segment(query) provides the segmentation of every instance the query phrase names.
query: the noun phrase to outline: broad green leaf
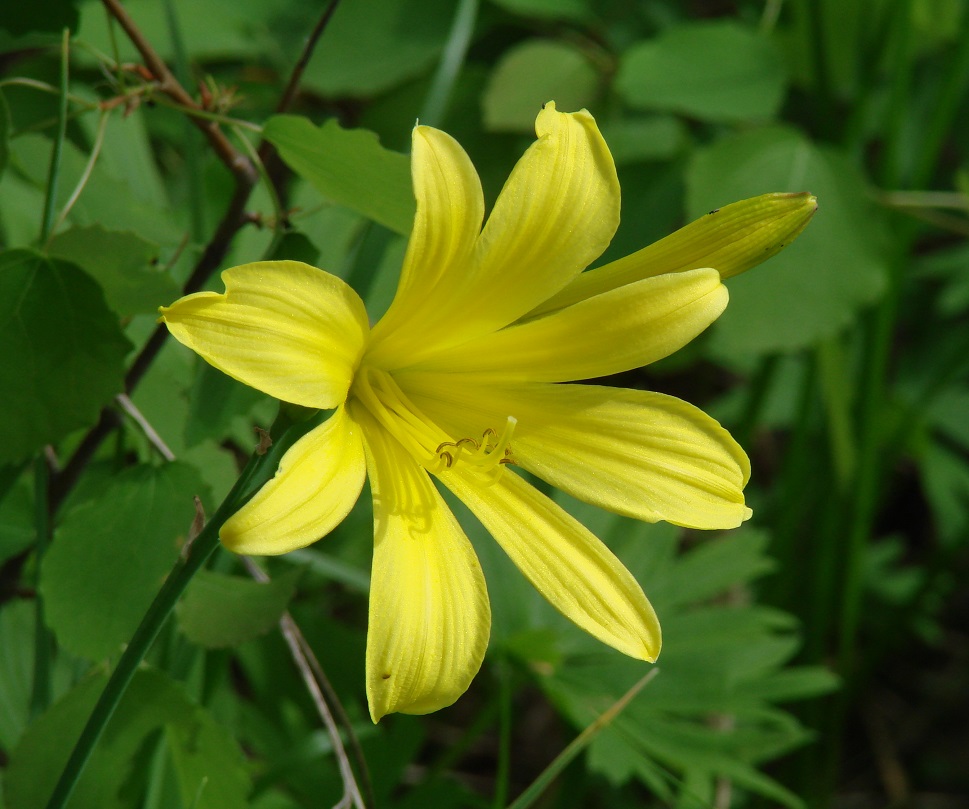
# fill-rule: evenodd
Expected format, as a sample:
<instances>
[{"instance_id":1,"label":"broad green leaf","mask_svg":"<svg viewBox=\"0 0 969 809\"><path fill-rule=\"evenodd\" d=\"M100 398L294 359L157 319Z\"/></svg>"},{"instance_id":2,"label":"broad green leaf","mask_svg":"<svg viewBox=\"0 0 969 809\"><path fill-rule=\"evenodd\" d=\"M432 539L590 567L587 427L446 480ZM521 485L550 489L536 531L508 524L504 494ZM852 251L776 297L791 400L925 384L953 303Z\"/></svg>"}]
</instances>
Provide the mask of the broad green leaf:
<instances>
[{"instance_id":1,"label":"broad green leaf","mask_svg":"<svg viewBox=\"0 0 969 809\"><path fill-rule=\"evenodd\" d=\"M69 222L81 225L101 224L113 230L131 230L143 238L164 245L177 245L182 238L182 231L176 226L171 205L148 203L133 193L132 188L124 174L115 175L99 160L95 165L68 217ZM52 143L47 137L34 134L25 134L11 141L11 155L8 174L14 170L33 187L37 201L35 210L40 211L47 180L47 171ZM88 162L89 156L68 140L63 145L57 203L59 212L79 184Z\"/></svg>"},{"instance_id":2,"label":"broad green leaf","mask_svg":"<svg viewBox=\"0 0 969 809\"><path fill-rule=\"evenodd\" d=\"M307 180L327 199L352 209L401 234L410 234L416 206L411 186L409 160L406 156L383 148L374 133L363 130L345 130L333 119L319 129L308 118L286 115L269 118L262 133L278 150L283 159L295 173Z\"/></svg>"},{"instance_id":3,"label":"broad green leaf","mask_svg":"<svg viewBox=\"0 0 969 809\"><path fill-rule=\"evenodd\" d=\"M320 255L320 249L302 232L291 231L285 233L276 246L271 256L266 260L286 260L299 261L316 266Z\"/></svg>"},{"instance_id":4,"label":"broad green leaf","mask_svg":"<svg viewBox=\"0 0 969 809\"><path fill-rule=\"evenodd\" d=\"M148 129L148 120L152 113L152 108L143 106L112 117L105 129L102 148L98 160L106 172L113 177L123 178L134 197L147 204L160 209L171 208L171 200L166 190L158 162L158 157L154 152ZM95 116L87 116L80 119L79 123L85 126L89 140L93 141L99 124Z\"/></svg>"},{"instance_id":5,"label":"broad green leaf","mask_svg":"<svg viewBox=\"0 0 969 809\"><path fill-rule=\"evenodd\" d=\"M40 589L45 601L48 623L65 649L96 661L114 655L132 634L177 559L195 516L192 496L209 497L195 469L177 462L158 467L142 466L132 468L103 483L98 492L68 511L55 531L54 538L41 566Z\"/></svg>"},{"instance_id":6,"label":"broad green leaf","mask_svg":"<svg viewBox=\"0 0 969 809\"><path fill-rule=\"evenodd\" d=\"M132 805L129 796L139 794L146 786L150 769L145 759L160 743L166 746L173 768L182 807L197 809L245 809L251 785L240 749L225 729L219 726L208 712L191 701L181 687L160 671L140 668L133 679L93 753L71 799L70 809L124 809ZM53 775L60 772L98 695L106 685L106 675L98 673L87 678L32 725L11 755L4 786L8 809L37 809L44 805L55 783Z\"/></svg>"},{"instance_id":7,"label":"broad green leaf","mask_svg":"<svg viewBox=\"0 0 969 809\"><path fill-rule=\"evenodd\" d=\"M649 117L621 118L600 124L600 129L617 165L646 161L670 159L685 146L687 135L686 127L679 119L671 115L658 115Z\"/></svg>"},{"instance_id":8,"label":"broad green leaf","mask_svg":"<svg viewBox=\"0 0 969 809\"><path fill-rule=\"evenodd\" d=\"M334 15L320 47L316 49L303 78L304 85L328 96L371 96L396 86L430 69L445 45L455 11L454 3L449 0L343 0ZM299 29L301 33L307 32L319 9L313 4L311 14Z\"/></svg>"},{"instance_id":9,"label":"broad green leaf","mask_svg":"<svg viewBox=\"0 0 969 809\"><path fill-rule=\"evenodd\" d=\"M594 67L580 50L568 44L537 39L523 42L506 51L492 72L482 101L485 127L493 131L533 132L536 116L545 102L554 100L558 109L564 111L576 111L592 104L597 93L598 75Z\"/></svg>"},{"instance_id":10,"label":"broad green leaf","mask_svg":"<svg viewBox=\"0 0 969 809\"><path fill-rule=\"evenodd\" d=\"M172 277L155 266L159 247L131 232L110 231L97 224L84 227L74 227L56 236L51 242L48 249L49 255L71 261L79 265L102 286L109 306L120 316L155 313L159 306L169 303L180 295L180 289Z\"/></svg>"},{"instance_id":11,"label":"broad green leaf","mask_svg":"<svg viewBox=\"0 0 969 809\"><path fill-rule=\"evenodd\" d=\"M104 223L111 228L132 230L153 241L176 245L181 237L180 231L176 229L170 208L147 204L134 196L126 180L112 175L99 161L84 184L83 190L73 206L67 221L76 224ZM11 141L11 155L4 186L11 182L14 193L23 196L33 210L41 210L45 193L47 164L52 146L48 139L40 135L26 134ZM56 209L61 210L80 182L89 157L68 140L63 147Z\"/></svg>"},{"instance_id":12,"label":"broad green leaf","mask_svg":"<svg viewBox=\"0 0 969 809\"><path fill-rule=\"evenodd\" d=\"M636 44L622 55L615 88L629 105L634 108L677 112L703 120L718 121L740 121L772 119L780 107L785 87L784 65L780 55L770 41L747 27L732 21L692 23L667 30L654 39Z\"/></svg>"},{"instance_id":13,"label":"broad green leaf","mask_svg":"<svg viewBox=\"0 0 969 809\"><path fill-rule=\"evenodd\" d=\"M293 570L264 583L245 578L201 570L192 581L176 611L181 629L191 641L207 648L221 648L237 645L265 633L275 627L293 596L302 570Z\"/></svg>"},{"instance_id":14,"label":"broad green leaf","mask_svg":"<svg viewBox=\"0 0 969 809\"><path fill-rule=\"evenodd\" d=\"M193 447L207 439L222 441L230 434L235 420L249 416L255 405L267 398L264 394L235 380L206 363L200 363L194 383L189 393L189 408L184 423L185 447Z\"/></svg>"},{"instance_id":15,"label":"broad green leaf","mask_svg":"<svg viewBox=\"0 0 969 809\"><path fill-rule=\"evenodd\" d=\"M235 0L193 0L189 3L178 3L174 5L180 35L186 52L199 62L236 57L251 58L279 47L269 35L271 22L279 26L280 6L276 3L240 3ZM115 46L122 62L142 61L139 52L99 4L87 2L81 6L81 29L84 39L103 53L114 53ZM170 65L175 61L176 55L166 4L151 0L126 0L124 7L144 36ZM85 49L78 49L78 59L83 62L94 62ZM115 27L114 38L109 31L109 24Z\"/></svg>"},{"instance_id":16,"label":"broad green leaf","mask_svg":"<svg viewBox=\"0 0 969 809\"><path fill-rule=\"evenodd\" d=\"M22 734L29 724L35 662L34 653L36 637L36 600L6 600L0 612L0 720L0 749L8 752L16 746ZM50 673L51 692L56 697L66 692L73 684L78 674L75 663L67 654L61 653L53 657Z\"/></svg>"},{"instance_id":17,"label":"broad green leaf","mask_svg":"<svg viewBox=\"0 0 969 809\"><path fill-rule=\"evenodd\" d=\"M818 197L820 210L796 242L759 268L729 280L730 304L715 326L710 348L718 355L729 358L800 349L832 335L849 325L860 309L878 298L886 284L885 222L869 198L863 181L851 164L836 150L816 146L796 131L776 126L728 137L697 153L687 173L688 215L691 219L723 204L773 191L810 191Z\"/></svg>"},{"instance_id":18,"label":"broad green leaf","mask_svg":"<svg viewBox=\"0 0 969 809\"><path fill-rule=\"evenodd\" d=\"M749 528L742 528L721 537L703 541L689 554L679 560L673 571L664 584L674 606L713 597L722 593L732 585L753 580L773 570L776 565L765 553L768 546L768 537L765 533Z\"/></svg>"},{"instance_id":19,"label":"broad green leaf","mask_svg":"<svg viewBox=\"0 0 969 809\"><path fill-rule=\"evenodd\" d=\"M4 403L4 417L0 421L0 462L24 459L46 444L56 442L75 430L96 422L100 409L123 389L124 358L130 346L121 332L115 315L108 310L99 287L77 266L23 249L0 253L0 373L0 398Z\"/></svg>"},{"instance_id":20,"label":"broad green leaf","mask_svg":"<svg viewBox=\"0 0 969 809\"><path fill-rule=\"evenodd\" d=\"M59 34L65 27L76 33L78 26L78 0L46 0L42 3L33 3L29 2L5 4L3 12L0 16L0 27L17 36L33 32L51 32Z\"/></svg>"}]
</instances>

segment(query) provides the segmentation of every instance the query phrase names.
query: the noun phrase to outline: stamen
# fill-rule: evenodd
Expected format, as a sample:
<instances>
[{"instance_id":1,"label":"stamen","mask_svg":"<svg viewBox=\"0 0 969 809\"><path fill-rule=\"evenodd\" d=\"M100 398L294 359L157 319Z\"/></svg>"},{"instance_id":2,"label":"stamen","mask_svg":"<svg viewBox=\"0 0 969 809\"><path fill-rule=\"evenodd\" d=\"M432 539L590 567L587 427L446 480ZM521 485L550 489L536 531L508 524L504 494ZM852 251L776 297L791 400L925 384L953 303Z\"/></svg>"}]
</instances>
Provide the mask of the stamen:
<instances>
[{"instance_id":1,"label":"stamen","mask_svg":"<svg viewBox=\"0 0 969 809\"><path fill-rule=\"evenodd\" d=\"M462 459L473 471L487 474L486 483L493 483L497 481L503 465L512 464L510 441L518 420L509 416L500 436L491 427L485 430L480 441L466 436L454 442L448 441L440 443L435 450L437 457L436 469L429 467L432 471L437 472L452 468Z\"/></svg>"},{"instance_id":2,"label":"stamen","mask_svg":"<svg viewBox=\"0 0 969 809\"><path fill-rule=\"evenodd\" d=\"M491 485L499 479L504 466L514 463L510 443L518 421L509 415L500 435L494 428L485 429L480 440L470 437L462 437L456 440L443 440L449 437L409 399L390 374L375 368L362 368L356 376L353 392L378 422L431 474L441 474L463 462L465 470L474 473L484 485Z\"/></svg>"}]
</instances>

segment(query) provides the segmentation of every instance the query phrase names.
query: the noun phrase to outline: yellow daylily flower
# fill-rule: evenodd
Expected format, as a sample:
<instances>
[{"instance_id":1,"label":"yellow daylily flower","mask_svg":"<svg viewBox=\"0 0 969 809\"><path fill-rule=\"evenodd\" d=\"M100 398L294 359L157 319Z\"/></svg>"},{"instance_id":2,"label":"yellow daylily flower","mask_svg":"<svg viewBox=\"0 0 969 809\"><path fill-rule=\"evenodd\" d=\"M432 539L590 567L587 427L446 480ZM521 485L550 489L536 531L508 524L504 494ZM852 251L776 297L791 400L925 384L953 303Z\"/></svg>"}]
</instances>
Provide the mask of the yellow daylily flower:
<instances>
[{"instance_id":1,"label":"yellow daylily flower","mask_svg":"<svg viewBox=\"0 0 969 809\"><path fill-rule=\"evenodd\" d=\"M718 423L684 401L656 393L568 383L632 369L669 355L705 329L725 308L728 296L718 271L688 257L660 274L650 273L646 257L597 282L595 292L541 309L569 289L608 245L619 223L620 190L611 156L589 112L559 113L551 102L537 115L536 140L516 166L486 222L480 182L468 156L450 135L421 125L413 133L412 172L417 212L395 299L384 317L371 328L361 299L340 278L293 261L257 262L224 271L225 292L191 294L160 311L172 334L221 371L280 400L335 412L287 451L274 478L221 528L222 543L237 553L278 554L308 545L334 529L350 511L369 476L374 504L375 537L366 664L367 692L372 719L394 712L425 713L450 705L468 688L485 655L490 629L490 607L483 574L472 546L432 480L436 479L465 503L537 589L562 613L598 639L635 658L653 661L661 649L660 623L638 583L601 540L513 471L519 466L584 501L636 518L699 528L734 528L751 515L742 497L750 466L742 450ZM733 245L735 267L770 252L742 226L713 237L702 227L689 241L691 250L709 236L711 254ZM797 228L781 215L768 228L778 242L789 238L810 216L806 194L794 207L783 197L777 204L801 211Z\"/></svg>"}]
</instances>

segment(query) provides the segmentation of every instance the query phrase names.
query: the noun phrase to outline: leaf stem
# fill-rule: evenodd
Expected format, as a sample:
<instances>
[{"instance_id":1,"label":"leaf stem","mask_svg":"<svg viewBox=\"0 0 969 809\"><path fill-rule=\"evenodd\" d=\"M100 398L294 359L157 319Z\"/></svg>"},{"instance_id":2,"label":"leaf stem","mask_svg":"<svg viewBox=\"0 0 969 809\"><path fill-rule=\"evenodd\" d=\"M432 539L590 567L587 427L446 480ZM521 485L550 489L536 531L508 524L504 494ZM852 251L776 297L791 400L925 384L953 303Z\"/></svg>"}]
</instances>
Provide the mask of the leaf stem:
<instances>
[{"instance_id":1,"label":"leaf stem","mask_svg":"<svg viewBox=\"0 0 969 809\"><path fill-rule=\"evenodd\" d=\"M456 80L466 56L474 29L478 10L478 0L460 0L449 33L449 37L420 114L420 122L434 126L439 126L447 110L447 106Z\"/></svg>"},{"instance_id":2,"label":"leaf stem","mask_svg":"<svg viewBox=\"0 0 969 809\"><path fill-rule=\"evenodd\" d=\"M69 799L94 748L125 692L138 667L157 637L187 585L219 545L219 530L223 524L276 468L279 458L298 436L307 430L313 421L299 423L294 430L288 407L282 407L271 431L273 446L264 454L254 453L230 492L212 518L179 558L133 635L86 723L47 804L47 809L62 809Z\"/></svg>"}]
</instances>

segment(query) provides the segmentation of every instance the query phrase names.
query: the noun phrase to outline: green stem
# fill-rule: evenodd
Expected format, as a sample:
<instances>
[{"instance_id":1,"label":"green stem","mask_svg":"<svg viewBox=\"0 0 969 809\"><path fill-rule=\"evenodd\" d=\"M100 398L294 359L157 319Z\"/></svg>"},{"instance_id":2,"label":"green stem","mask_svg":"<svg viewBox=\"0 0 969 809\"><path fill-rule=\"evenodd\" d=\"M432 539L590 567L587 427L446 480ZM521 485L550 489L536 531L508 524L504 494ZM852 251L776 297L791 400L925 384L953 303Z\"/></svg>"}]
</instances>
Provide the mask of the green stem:
<instances>
[{"instance_id":1,"label":"green stem","mask_svg":"<svg viewBox=\"0 0 969 809\"><path fill-rule=\"evenodd\" d=\"M65 139L68 114L69 52L70 30L65 28L62 36L61 57L60 92L58 120L58 126L51 155L39 242L42 246L47 243L53 223L63 144Z\"/></svg>"},{"instance_id":2,"label":"green stem","mask_svg":"<svg viewBox=\"0 0 969 809\"><path fill-rule=\"evenodd\" d=\"M49 468L43 452L35 459L34 470L34 486L36 541L35 559L37 583L35 605L35 640L33 682L30 707L32 716L37 716L46 710L50 702L50 664L51 642L50 635L45 622L43 598L41 597L39 583L41 563L49 543L51 531L48 503Z\"/></svg>"},{"instance_id":3,"label":"green stem","mask_svg":"<svg viewBox=\"0 0 969 809\"><path fill-rule=\"evenodd\" d=\"M478 0L460 0L449 34L449 38L420 115L421 122L433 126L439 126L447 109L447 105L471 41L478 10Z\"/></svg>"},{"instance_id":4,"label":"green stem","mask_svg":"<svg viewBox=\"0 0 969 809\"><path fill-rule=\"evenodd\" d=\"M571 742L515 801L507 809L525 809L533 804L550 784L591 742L600 732L611 724L633 699L659 672L659 668L653 668L609 708L588 726Z\"/></svg>"},{"instance_id":5,"label":"green stem","mask_svg":"<svg viewBox=\"0 0 969 809\"><path fill-rule=\"evenodd\" d=\"M195 574L218 547L220 527L276 469L279 459L289 446L313 424L312 420L303 421L294 430L289 408L283 405L271 431L272 447L264 454L254 453L236 483L219 508L188 548L188 553L180 557L133 635L86 723L48 802L47 809L61 809L69 799L94 748L135 673L174 608L177 601Z\"/></svg>"},{"instance_id":6,"label":"green stem","mask_svg":"<svg viewBox=\"0 0 969 809\"><path fill-rule=\"evenodd\" d=\"M845 492L854 473L857 455L855 438L851 422L851 392L847 383L849 377L845 365L844 347L838 337L831 337L821 342L817 348L822 398L825 410L831 453L839 491Z\"/></svg>"},{"instance_id":7,"label":"green stem","mask_svg":"<svg viewBox=\"0 0 969 809\"><path fill-rule=\"evenodd\" d=\"M497 809L504 806L507 800L509 787L512 718L511 683L511 670L507 658L503 655L499 661L496 670L498 682L498 722L499 726L498 757L495 776L495 783L493 805Z\"/></svg>"}]
</instances>

